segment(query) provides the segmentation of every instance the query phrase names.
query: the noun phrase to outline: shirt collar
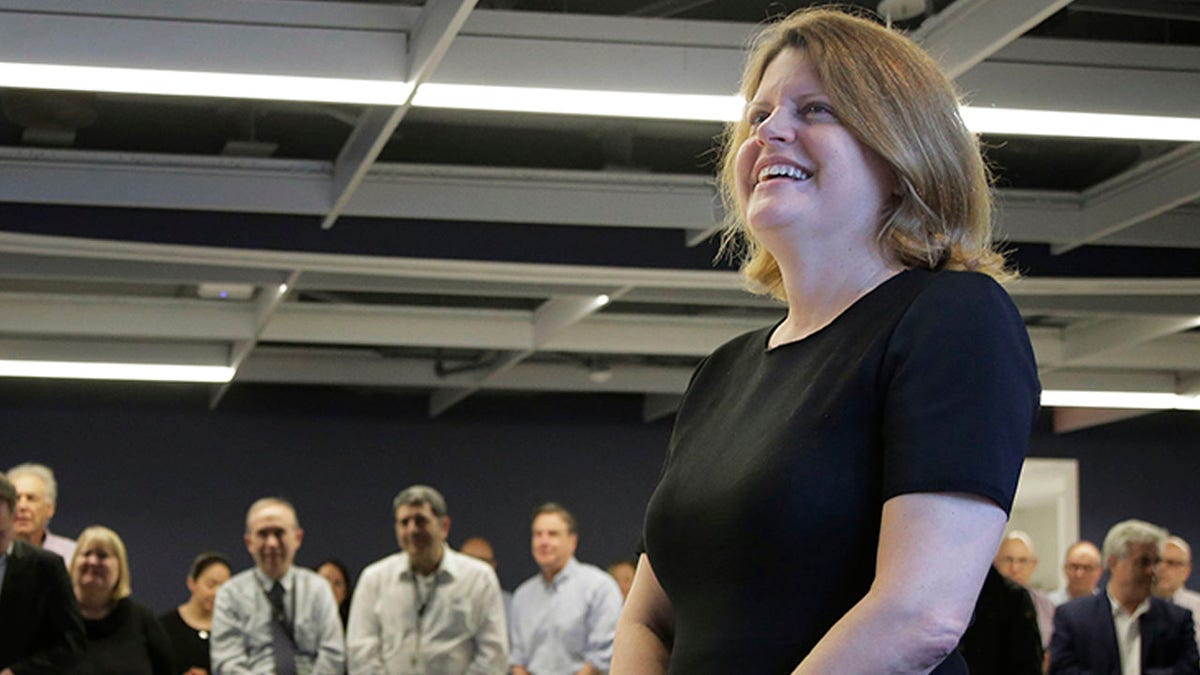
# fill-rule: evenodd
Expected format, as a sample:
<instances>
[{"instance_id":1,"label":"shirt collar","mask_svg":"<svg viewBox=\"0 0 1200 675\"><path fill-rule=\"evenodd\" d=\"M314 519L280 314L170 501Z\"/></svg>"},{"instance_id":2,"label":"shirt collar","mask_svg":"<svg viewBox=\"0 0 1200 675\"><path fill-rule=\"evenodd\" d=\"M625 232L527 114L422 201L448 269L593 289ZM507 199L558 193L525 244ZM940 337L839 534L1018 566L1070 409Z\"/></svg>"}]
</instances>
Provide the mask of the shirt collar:
<instances>
[{"instance_id":1,"label":"shirt collar","mask_svg":"<svg viewBox=\"0 0 1200 675\"><path fill-rule=\"evenodd\" d=\"M451 580L455 578L459 571L459 561L456 554L448 544L443 543L443 554L438 566L433 575L446 580ZM408 580L414 576L409 557L406 552L402 554L401 559L400 578Z\"/></svg>"},{"instance_id":2,"label":"shirt collar","mask_svg":"<svg viewBox=\"0 0 1200 675\"><path fill-rule=\"evenodd\" d=\"M557 588L559 584L568 579L579 569L580 563L572 556L560 571L555 575L551 581L547 582L544 575L538 574L545 586L550 587Z\"/></svg>"},{"instance_id":3,"label":"shirt collar","mask_svg":"<svg viewBox=\"0 0 1200 675\"><path fill-rule=\"evenodd\" d=\"M256 566L253 570L253 574L260 587L265 591L269 591L272 586L274 585L275 581L266 575L261 569ZM279 581L286 593L291 591L294 587L295 567L293 564Z\"/></svg>"},{"instance_id":4,"label":"shirt collar","mask_svg":"<svg viewBox=\"0 0 1200 675\"><path fill-rule=\"evenodd\" d=\"M1128 616L1133 620L1137 620L1140 616L1148 611L1150 604L1150 597L1144 599L1134 610L1131 614L1127 613L1119 601L1110 592L1106 591L1112 613L1114 619L1119 616Z\"/></svg>"}]
</instances>

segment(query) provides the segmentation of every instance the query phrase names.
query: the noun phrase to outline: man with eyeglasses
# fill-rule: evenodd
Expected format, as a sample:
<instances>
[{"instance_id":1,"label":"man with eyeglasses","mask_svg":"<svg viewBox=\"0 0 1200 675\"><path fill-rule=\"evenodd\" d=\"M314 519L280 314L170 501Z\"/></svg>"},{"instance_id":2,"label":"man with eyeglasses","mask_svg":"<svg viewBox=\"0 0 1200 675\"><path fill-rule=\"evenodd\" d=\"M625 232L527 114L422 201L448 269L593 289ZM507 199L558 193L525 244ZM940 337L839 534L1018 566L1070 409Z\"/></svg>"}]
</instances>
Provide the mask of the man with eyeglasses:
<instances>
[{"instance_id":1,"label":"man with eyeglasses","mask_svg":"<svg viewBox=\"0 0 1200 675\"><path fill-rule=\"evenodd\" d=\"M1038 563L1038 559L1034 551L1033 541L1028 534L1020 530L1012 530L1004 536L994 560L994 566L1000 574L1024 587L1028 592L1036 610L1039 631L1044 649L1049 646L1052 634L1055 605L1045 594L1031 586L1031 580Z\"/></svg>"},{"instance_id":2,"label":"man with eyeglasses","mask_svg":"<svg viewBox=\"0 0 1200 675\"><path fill-rule=\"evenodd\" d=\"M1049 593L1048 597L1058 606L1072 599L1089 596L1098 592L1098 583L1103 571L1101 552L1093 542L1082 540L1069 547L1064 558L1063 570L1067 581L1067 586Z\"/></svg>"},{"instance_id":3,"label":"man with eyeglasses","mask_svg":"<svg viewBox=\"0 0 1200 675\"><path fill-rule=\"evenodd\" d=\"M1191 549L1188 543L1178 536L1170 536L1165 540L1160 549L1161 559L1158 570L1158 579L1153 594L1192 611L1194 623L1200 614L1200 594L1185 587L1191 571ZM1196 637L1200 644L1200 624L1197 624Z\"/></svg>"},{"instance_id":4,"label":"man with eyeglasses","mask_svg":"<svg viewBox=\"0 0 1200 675\"><path fill-rule=\"evenodd\" d=\"M1191 612L1152 595L1159 558L1159 548L1169 534L1161 528L1141 520L1126 520L1114 525L1104 539L1103 552L1109 579L1104 593L1072 600L1059 607L1055 615L1049 674L1054 675L1089 673L1113 675L1149 675L1158 673L1178 675L1200 675L1200 661Z\"/></svg>"}]
</instances>

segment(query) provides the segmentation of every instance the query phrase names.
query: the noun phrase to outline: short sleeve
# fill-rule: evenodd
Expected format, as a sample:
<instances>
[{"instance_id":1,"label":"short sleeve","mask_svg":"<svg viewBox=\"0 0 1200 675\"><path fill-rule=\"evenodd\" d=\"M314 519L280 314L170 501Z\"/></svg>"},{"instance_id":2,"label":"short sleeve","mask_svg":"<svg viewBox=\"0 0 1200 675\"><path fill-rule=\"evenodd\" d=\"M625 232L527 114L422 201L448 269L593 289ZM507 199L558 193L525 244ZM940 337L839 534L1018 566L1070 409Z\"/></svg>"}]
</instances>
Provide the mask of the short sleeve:
<instances>
[{"instance_id":1,"label":"short sleeve","mask_svg":"<svg viewBox=\"0 0 1200 675\"><path fill-rule=\"evenodd\" d=\"M883 499L914 492L962 492L980 495L995 501L1007 514L1010 510L1040 396L1036 364L1024 323L1007 293L989 277L977 273L943 272L910 305L891 336L881 372L883 400Z\"/></svg>"}]
</instances>

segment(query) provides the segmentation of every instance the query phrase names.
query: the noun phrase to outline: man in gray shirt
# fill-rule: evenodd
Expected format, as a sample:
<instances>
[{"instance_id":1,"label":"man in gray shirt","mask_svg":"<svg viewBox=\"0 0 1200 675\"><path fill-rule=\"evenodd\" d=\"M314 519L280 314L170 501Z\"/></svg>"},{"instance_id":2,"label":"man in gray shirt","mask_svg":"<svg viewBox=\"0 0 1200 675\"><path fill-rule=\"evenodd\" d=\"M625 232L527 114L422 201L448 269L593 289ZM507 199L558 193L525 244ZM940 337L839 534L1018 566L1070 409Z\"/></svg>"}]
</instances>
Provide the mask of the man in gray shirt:
<instances>
[{"instance_id":1,"label":"man in gray shirt","mask_svg":"<svg viewBox=\"0 0 1200 675\"><path fill-rule=\"evenodd\" d=\"M216 597L210 646L213 675L341 675L344 667L344 638L338 609L328 582L314 572L292 565L303 538L294 507L283 499L269 497L253 502L247 513L244 540L256 566L236 575L221 587Z\"/></svg>"}]
</instances>

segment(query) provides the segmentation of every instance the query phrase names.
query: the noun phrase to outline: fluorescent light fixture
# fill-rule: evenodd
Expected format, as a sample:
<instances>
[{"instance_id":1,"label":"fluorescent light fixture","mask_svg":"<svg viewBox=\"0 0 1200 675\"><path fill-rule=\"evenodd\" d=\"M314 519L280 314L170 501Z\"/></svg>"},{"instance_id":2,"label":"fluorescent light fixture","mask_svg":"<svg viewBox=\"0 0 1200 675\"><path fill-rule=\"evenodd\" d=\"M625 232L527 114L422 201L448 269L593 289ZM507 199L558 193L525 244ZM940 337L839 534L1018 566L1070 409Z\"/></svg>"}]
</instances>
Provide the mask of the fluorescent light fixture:
<instances>
[{"instance_id":1,"label":"fluorescent light fixture","mask_svg":"<svg viewBox=\"0 0 1200 675\"><path fill-rule=\"evenodd\" d=\"M143 94L300 101L399 106L409 101L413 84L403 81L151 69L0 62L0 87ZM687 94L456 84L425 83L418 88L412 103L419 107L718 122L736 121L741 115L744 103L740 96ZM976 107L965 107L961 111L969 129L977 133L1012 135L1200 142L1200 119L1193 118Z\"/></svg>"},{"instance_id":2,"label":"fluorescent light fixture","mask_svg":"<svg viewBox=\"0 0 1200 675\"><path fill-rule=\"evenodd\" d=\"M701 95L453 84L426 83L418 87L412 105L421 107L557 114L567 114L722 122L736 121L742 114L744 102L739 96ZM1064 137L1152 140L1187 142L1200 141L1200 119L1193 118L976 107L967 106L960 109L966 124L975 133Z\"/></svg>"},{"instance_id":3,"label":"fluorescent light fixture","mask_svg":"<svg viewBox=\"0 0 1200 675\"><path fill-rule=\"evenodd\" d=\"M52 361L25 360L0 360L0 377L107 380L225 383L233 379L236 369L228 366L183 365L128 363Z\"/></svg>"},{"instance_id":4,"label":"fluorescent light fixture","mask_svg":"<svg viewBox=\"0 0 1200 675\"><path fill-rule=\"evenodd\" d=\"M385 105L401 105L408 100L412 87L410 83L397 81L211 72L0 62L0 87L82 91L98 91L134 94L167 95Z\"/></svg>"},{"instance_id":5,"label":"fluorescent light fixture","mask_svg":"<svg viewBox=\"0 0 1200 675\"><path fill-rule=\"evenodd\" d=\"M739 96L716 95L670 94L641 92L451 84L425 83L418 88L412 104L419 107L517 112L704 121L735 121L741 116L744 103Z\"/></svg>"},{"instance_id":6,"label":"fluorescent light fixture","mask_svg":"<svg viewBox=\"0 0 1200 675\"><path fill-rule=\"evenodd\" d=\"M1178 142L1200 142L1200 118L1192 118L1016 109L973 107L967 106L960 110L968 128L977 133L1005 135L1173 141Z\"/></svg>"},{"instance_id":7,"label":"fluorescent light fixture","mask_svg":"<svg viewBox=\"0 0 1200 675\"><path fill-rule=\"evenodd\" d=\"M1051 390L1042 391L1041 404L1045 407L1070 407L1124 409L1147 409L1164 410L1168 409L1191 410L1200 410L1200 396L1187 396L1170 393L1113 391Z\"/></svg>"}]
</instances>

